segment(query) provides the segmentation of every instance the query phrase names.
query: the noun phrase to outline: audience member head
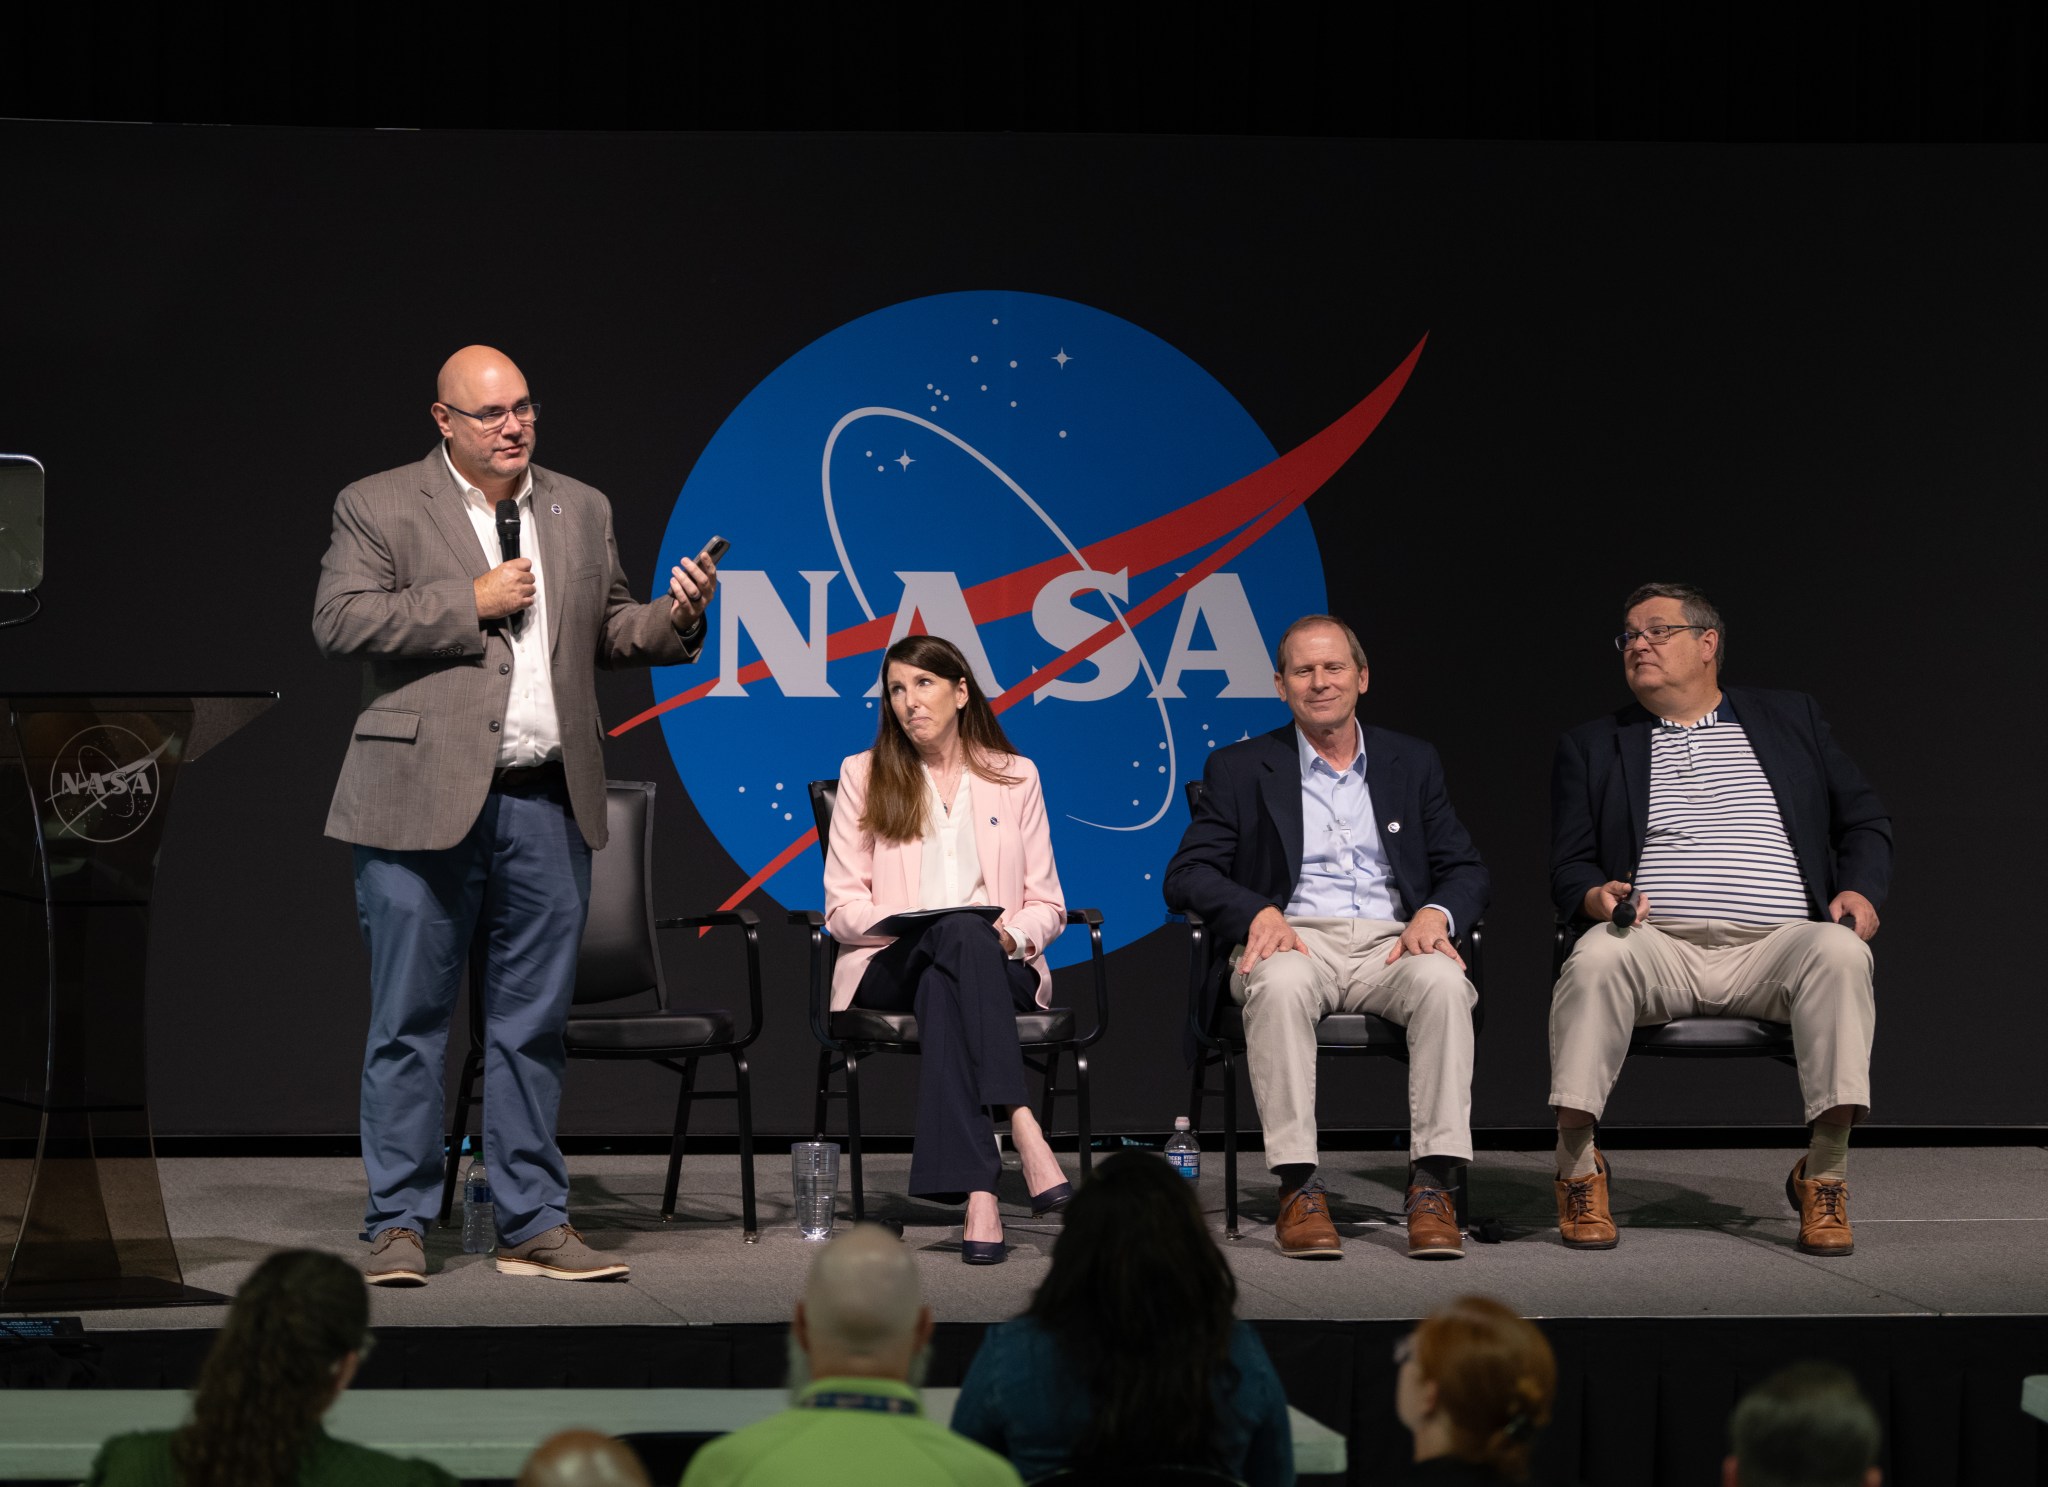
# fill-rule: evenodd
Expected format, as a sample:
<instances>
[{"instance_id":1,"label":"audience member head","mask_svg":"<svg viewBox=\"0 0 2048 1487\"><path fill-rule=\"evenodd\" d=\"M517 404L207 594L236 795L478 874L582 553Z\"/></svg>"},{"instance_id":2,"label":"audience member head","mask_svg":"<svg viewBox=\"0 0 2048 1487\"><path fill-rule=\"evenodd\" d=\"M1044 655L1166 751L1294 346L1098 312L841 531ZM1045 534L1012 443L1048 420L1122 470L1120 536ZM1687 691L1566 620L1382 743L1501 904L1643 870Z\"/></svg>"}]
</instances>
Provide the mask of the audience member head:
<instances>
[{"instance_id":1,"label":"audience member head","mask_svg":"<svg viewBox=\"0 0 2048 1487\"><path fill-rule=\"evenodd\" d=\"M300 1459L315 1433L319 1419L350 1382L369 1347L367 1289L357 1269L333 1255L308 1249L276 1252L260 1264L239 1290L199 1376L191 1421L176 1433L171 1448L183 1487L268 1487L295 1479Z\"/></svg>"},{"instance_id":2,"label":"audience member head","mask_svg":"<svg viewBox=\"0 0 2048 1487\"><path fill-rule=\"evenodd\" d=\"M592 1429L565 1429L543 1440L524 1463L515 1487L650 1487L649 1478L638 1456L622 1442Z\"/></svg>"},{"instance_id":3,"label":"audience member head","mask_svg":"<svg viewBox=\"0 0 2048 1487\"><path fill-rule=\"evenodd\" d=\"M921 766L921 746L952 754L955 738L966 768L985 780L1014 785L1015 777L1001 773L1003 761L1016 753L963 653L951 642L935 635L907 635L888 647L880 671L883 698L872 755L868 795L860 827L884 841L909 841L921 837L925 828L925 803L929 791ZM896 684L901 683L907 696L920 677L938 679L938 687L927 681L925 689L943 694L930 699L938 716L935 730L928 719L915 724L927 735L913 740L898 712Z\"/></svg>"},{"instance_id":4,"label":"audience member head","mask_svg":"<svg viewBox=\"0 0 2048 1487\"><path fill-rule=\"evenodd\" d=\"M1215 1466L1217 1378L1228 1369L1237 1285L1206 1226L1191 1184L1162 1158L1145 1152L1121 1152L1097 1164L1068 1207L1049 1270L1028 1312L1059 1343L1066 1360L1088 1381L1095 1412L1072 1454L1076 1463L1148 1462Z\"/></svg>"},{"instance_id":5,"label":"audience member head","mask_svg":"<svg viewBox=\"0 0 2048 1487\"><path fill-rule=\"evenodd\" d=\"M1849 1372L1838 1365L1808 1361L1785 1368L1748 1393L1737 1406L1730 1420L1731 1454L1724 1460L1725 1487L1877 1487L1882 1477L1876 1464L1882 1436L1878 1419Z\"/></svg>"},{"instance_id":6,"label":"audience member head","mask_svg":"<svg viewBox=\"0 0 2048 1487\"><path fill-rule=\"evenodd\" d=\"M931 1310L924 1305L911 1253L893 1233L879 1225L862 1223L828 1244L812 1265L803 1296L796 1307L792 1329L792 1364L813 1379L829 1377L875 1377L911 1382L933 1327Z\"/></svg>"},{"instance_id":7,"label":"audience member head","mask_svg":"<svg viewBox=\"0 0 2048 1487\"><path fill-rule=\"evenodd\" d=\"M1539 1329L1499 1302L1480 1296L1463 1296L1428 1316L1396 1349L1400 1365L1396 1389L1396 1413L1414 1436L1417 1462L1445 1456L1486 1467L1504 1481L1526 1480L1529 1455L1537 1432L1549 1421L1557 1373L1552 1349Z\"/></svg>"}]
</instances>

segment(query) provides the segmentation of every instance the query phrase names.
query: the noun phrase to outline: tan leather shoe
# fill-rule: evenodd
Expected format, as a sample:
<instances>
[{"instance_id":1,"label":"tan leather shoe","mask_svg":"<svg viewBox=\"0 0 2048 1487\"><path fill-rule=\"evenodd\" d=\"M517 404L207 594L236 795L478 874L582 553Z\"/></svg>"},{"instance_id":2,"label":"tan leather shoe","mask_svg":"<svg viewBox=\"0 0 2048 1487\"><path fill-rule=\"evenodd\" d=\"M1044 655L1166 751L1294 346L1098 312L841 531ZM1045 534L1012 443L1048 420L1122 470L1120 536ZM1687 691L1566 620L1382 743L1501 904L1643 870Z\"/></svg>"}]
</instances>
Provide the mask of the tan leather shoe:
<instances>
[{"instance_id":1,"label":"tan leather shoe","mask_svg":"<svg viewBox=\"0 0 2048 1487\"><path fill-rule=\"evenodd\" d=\"M371 1251L358 1262L366 1284L382 1286L423 1286L427 1283L426 1264L421 1237L417 1231L401 1227L387 1227L374 1236Z\"/></svg>"},{"instance_id":2,"label":"tan leather shoe","mask_svg":"<svg viewBox=\"0 0 2048 1487\"><path fill-rule=\"evenodd\" d=\"M574 1281L602 1280L627 1275L630 1267L622 1262L606 1261L590 1248L574 1228L564 1223L513 1246L499 1245L495 1266L499 1273Z\"/></svg>"},{"instance_id":3,"label":"tan leather shoe","mask_svg":"<svg viewBox=\"0 0 2048 1487\"><path fill-rule=\"evenodd\" d=\"M1602 1153L1594 1149L1595 1172L1584 1178L1556 1178L1555 1187L1559 1229L1564 1247L1587 1250L1607 1250L1618 1246L1618 1231L1612 1219L1609 1198L1609 1167Z\"/></svg>"},{"instance_id":4,"label":"tan leather shoe","mask_svg":"<svg viewBox=\"0 0 2048 1487\"><path fill-rule=\"evenodd\" d=\"M1457 1259L1463 1257L1462 1236L1457 1223L1452 1195L1442 1189L1420 1185L1408 1187L1406 1208L1410 1259Z\"/></svg>"},{"instance_id":5,"label":"tan leather shoe","mask_svg":"<svg viewBox=\"0 0 2048 1487\"><path fill-rule=\"evenodd\" d=\"M1853 1236L1848 1217L1848 1187L1843 1180L1808 1180L1804 1177L1806 1158L1802 1157L1788 1176L1786 1187L1787 1197L1801 1218L1797 1247L1802 1253L1822 1257L1846 1256L1853 1253Z\"/></svg>"},{"instance_id":6,"label":"tan leather shoe","mask_svg":"<svg viewBox=\"0 0 2048 1487\"><path fill-rule=\"evenodd\" d=\"M1275 1242L1280 1253L1285 1257L1308 1259L1342 1259L1340 1241L1329 1214L1327 1195L1321 1183L1313 1178L1283 1203L1275 1223Z\"/></svg>"}]
</instances>

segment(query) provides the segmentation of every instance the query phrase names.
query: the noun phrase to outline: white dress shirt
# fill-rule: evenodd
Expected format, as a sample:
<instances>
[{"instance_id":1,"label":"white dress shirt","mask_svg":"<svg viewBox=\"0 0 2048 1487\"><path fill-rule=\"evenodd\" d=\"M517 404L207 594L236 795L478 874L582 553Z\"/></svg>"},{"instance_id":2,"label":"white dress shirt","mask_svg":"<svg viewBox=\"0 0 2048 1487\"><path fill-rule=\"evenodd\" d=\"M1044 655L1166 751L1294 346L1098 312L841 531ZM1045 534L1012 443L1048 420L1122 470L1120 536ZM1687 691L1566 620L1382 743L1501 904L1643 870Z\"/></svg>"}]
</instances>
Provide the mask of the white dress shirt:
<instances>
[{"instance_id":1,"label":"white dress shirt","mask_svg":"<svg viewBox=\"0 0 2048 1487\"><path fill-rule=\"evenodd\" d=\"M504 632L511 648L511 687L497 751L496 766L529 766L561 757L561 740L547 644L547 592L533 513L532 477L529 469L515 498L521 521L520 556L531 560L537 598L516 627L508 623ZM497 529L495 505L457 471L444 446L442 452L452 477L465 494L465 508L488 562L495 566L504 560Z\"/></svg>"},{"instance_id":2,"label":"white dress shirt","mask_svg":"<svg viewBox=\"0 0 2048 1487\"><path fill-rule=\"evenodd\" d=\"M990 901L980 865L973 819L969 772L964 769L956 785L950 811L946 809L929 766L923 767L927 784L926 821L920 870L920 908L939 908L986 904ZM1020 960L1028 957L1030 948L1024 940L1013 935L1014 948L1008 958Z\"/></svg>"}]
</instances>

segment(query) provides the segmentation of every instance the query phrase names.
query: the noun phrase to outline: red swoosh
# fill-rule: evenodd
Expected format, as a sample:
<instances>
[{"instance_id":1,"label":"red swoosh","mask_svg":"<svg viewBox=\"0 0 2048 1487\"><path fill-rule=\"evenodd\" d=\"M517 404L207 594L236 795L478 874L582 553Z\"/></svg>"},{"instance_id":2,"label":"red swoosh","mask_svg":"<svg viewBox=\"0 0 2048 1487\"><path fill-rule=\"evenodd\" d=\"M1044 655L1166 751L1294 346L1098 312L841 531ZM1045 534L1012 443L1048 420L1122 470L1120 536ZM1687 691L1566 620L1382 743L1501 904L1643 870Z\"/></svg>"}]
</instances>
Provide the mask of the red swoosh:
<instances>
[{"instance_id":1,"label":"red swoosh","mask_svg":"<svg viewBox=\"0 0 2048 1487\"><path fill-rule=\"evenodd\" d=\"M1187 505L1081 549L1082 568L1111 574L1127 567L1133 575L1150 572L1240 526L1244 528L1202 562L1125 613L1127 623L1134 628L1251 547L1320 489L1375 431L1404 389L1429 338L1425 335L1395 369L1365 398L1326 428L1259 469ZM965 590L968 611L978 625L1026 612L1043 584L1077 566L1070 555L1065 554ZM1113 621L991 701L999 714L1100 650L1123 632L1123 625ZM837 632L827 639L828 660L885 649L895 616L890 613ZM721 911L735 907L819 838L815 826L787 846L719 906ZM714 678L665 700L610 730L614 737L707 694L716 683ZM764 660L740 668L741 683L763 680L772 673Z\"/></svg>"}]
</instances>

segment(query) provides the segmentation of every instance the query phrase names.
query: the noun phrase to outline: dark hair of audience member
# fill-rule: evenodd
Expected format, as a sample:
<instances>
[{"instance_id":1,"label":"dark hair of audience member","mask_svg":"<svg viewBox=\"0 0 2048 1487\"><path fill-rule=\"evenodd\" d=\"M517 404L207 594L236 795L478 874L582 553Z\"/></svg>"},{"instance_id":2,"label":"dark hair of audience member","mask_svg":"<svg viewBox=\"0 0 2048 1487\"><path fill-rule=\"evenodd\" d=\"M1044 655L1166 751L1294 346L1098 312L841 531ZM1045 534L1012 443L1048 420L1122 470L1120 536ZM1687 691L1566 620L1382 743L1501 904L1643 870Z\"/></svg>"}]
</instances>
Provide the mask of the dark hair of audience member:
<instances>
[{"instance_id":1,"label":"dark hair of audience member","mask_svg":"<svg viewBox=\"0 0 2048 1487\"><path fill-rule=\"evenodd\" d=\"M1461 1460L1486 1466L1508 1481L1525 1481L1536 1433L1549 1422L1556 1381L1555 1356L1540 1329L1500 1302L1479 1295L1457 1298L1422 1321L1415 1332L1415 1359L1422 1378L1436 1386L1438 1408L1448 1418L1453 1435L1452 1454Z\"/></svg>"},{"instance_id":2,"label":"dark hair of audience member","mask_svg":"<svg viewBox=\"0 0 2048 1487\"><path fill-rule=\"evenodd\" d=\"M368 1301L364 1282L355 1267L328 1253L295 1249L266 1258L240 1288L200 1373L191 1421L175 1433L171 1449L182 1487L270 1487L293 1481L323 1413L338 1391L342 1358L363 1349L367 1335Z\"/></svg>"},{"instance_id":3,"label":"dark hair of audience member","mask_svg":"<svg viewBox=\"0 0 2048 1487\"><path fill-rule=\"evenodd\" d=\"M1229 1357L1237 1291L1233 1275L1204 1224L1191 1184L1159 1156L1125 1151L1099 1163L1066 1212L1049 1271L1028 1309L1088 1384L1094 1412L1071 1457L1076 1464L1130 1463L1217 1466L1218 1399L1235 1393L1238 1372Z\"/></svg>"},{"instance_id":4,"label":"dark hair of audience member","mask_svg":"<svg viewBox=\"0 0 2048 1487\"><path fill-rule=\"evenodd\" d=\"M904 732L888 699L888 670L898 663L953 683L965 682L967 698L957 717L965 767L984 780L998 784L1017 784L1018 777L1002 773L1000 761L1016 753L964 655L952 642L934 635L906 635L887 649L881 668L882 696L865 809L859 827L882 840L898 842L915 841L924 835L927 786L917 751Z\"/></svg>"},{"instance_id":5,"label":"dark hair of audience member","mask_svg":"<svg viewBox=\"0 0 2048 1487\"><path fill-rule=\"evenodd\" d=\"M1833 1363L1807 1362L1787 1366L1742 1397L1730 1421L1731 1449L1738 1463L1742 1487L1858 1487L1877 1464L1883 1437L1877 1415L1848 1370Z\"/></svg>"}]
</instances>

